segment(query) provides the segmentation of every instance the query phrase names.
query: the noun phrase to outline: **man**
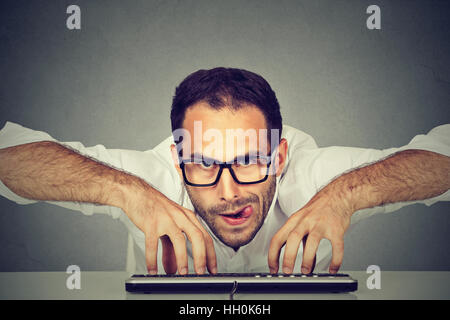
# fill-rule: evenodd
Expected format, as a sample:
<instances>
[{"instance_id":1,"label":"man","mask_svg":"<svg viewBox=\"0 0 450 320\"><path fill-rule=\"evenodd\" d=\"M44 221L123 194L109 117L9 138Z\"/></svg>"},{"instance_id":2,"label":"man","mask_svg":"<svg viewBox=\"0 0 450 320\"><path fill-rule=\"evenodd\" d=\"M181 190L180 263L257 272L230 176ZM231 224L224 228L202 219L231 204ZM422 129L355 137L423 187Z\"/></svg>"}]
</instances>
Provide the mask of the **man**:
<instances>
[{"instance_id":1,"label":"man","mask_svg":"<svg viewBox=\"0 0 450 320\"><path fill-rule=\"evenodd\" d=\"M401 148L381 150L338 147L318 148L311 136L282 123L279 104L270 86L261 76L245 70L226 68L216 68L209 70L200 70L187 77L176 89L171 111L172 135L154 149L144 152L125 150L108 150L101 146L86 148L80 143L60 143L45 133L31 130L9 122L0 133L0 190L2 195L20 204L42 200L90 214L107 213L124 222L136 244L137 272L157 273L164 269L168 273L207 272L280 272L291 273L297 266L304 273L328 270L333 274L338 271L343 259L343 237L350 225L375 213L392 211L415 201L429 205L437 201L450 199L450 125L439 126L425 135L416 136L409 144ZM243 138L240 143L234 143L235 138Z\"/></svg>"}]
</instances>

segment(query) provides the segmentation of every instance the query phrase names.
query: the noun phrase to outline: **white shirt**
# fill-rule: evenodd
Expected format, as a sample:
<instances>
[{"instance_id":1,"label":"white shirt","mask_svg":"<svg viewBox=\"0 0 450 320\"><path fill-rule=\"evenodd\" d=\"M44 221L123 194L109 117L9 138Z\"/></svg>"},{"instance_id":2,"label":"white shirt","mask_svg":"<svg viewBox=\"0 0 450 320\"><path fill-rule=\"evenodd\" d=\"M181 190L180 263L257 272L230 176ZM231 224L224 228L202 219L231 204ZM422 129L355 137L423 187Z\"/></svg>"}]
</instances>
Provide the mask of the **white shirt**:
<instances>
[{"instance_id":1,"label":"white shirt","mask_svg":"<svg viewBox=\"0 0 450 320\"><path fill-rule=\"evenodd\" d=\"M271 238L287 220L289 216L301 208L315 195L318 190L336 177L351 169L372 163L398 151L409 149L418 149L431 151L450 156L450 123L433 128L428 134L415 136L407 146L383 150L343 147L318 148L313 138L300 130L284 125L282 136L288 141L288 154L283 172L277 179L276 192L264 224L251 242L241 248L236 252L222 243L209 229L207 225L203 223L213 238L215 247L219 272L268 272L268 251ZM154 148L143 152L139 151L116 149L106 149L102 144L86 148L81 142L60 142L44 132L32 130L8 121L0 133L0 148L4 148L37 141L54 141L110 166L138 176L172 200L186 208L193 210L192 204L181 180L173 164L170 152L170 145L174 143L171 135ZM135 226L120 208L109 206L102 206L89 203L47 201L53 204L82 212L87 215L98 213L107 214L123 222L134 241L135 270L128 270L137 273L146 273L144 234ZM403 202L357 211L352 216L350 229L357 222L374 214L391 212L409 204L422 203L429 206L438 201L450 201L450 190L439 196L421 201ZM331 245L328 240L322 240L318 248L315 272L327 272L331 257ZM30 204L38 201L23 198L14 193L0 181L0 194L5 197L19 204ZM187 241L189 272L194 273L191 243ZM294 270L300 270L303 249L301 244ZM158 251L158 273L165 273L161 261L161 247ZM280 266L283 255L283 249L280 255Z\"/></svg>"}]
</instances>

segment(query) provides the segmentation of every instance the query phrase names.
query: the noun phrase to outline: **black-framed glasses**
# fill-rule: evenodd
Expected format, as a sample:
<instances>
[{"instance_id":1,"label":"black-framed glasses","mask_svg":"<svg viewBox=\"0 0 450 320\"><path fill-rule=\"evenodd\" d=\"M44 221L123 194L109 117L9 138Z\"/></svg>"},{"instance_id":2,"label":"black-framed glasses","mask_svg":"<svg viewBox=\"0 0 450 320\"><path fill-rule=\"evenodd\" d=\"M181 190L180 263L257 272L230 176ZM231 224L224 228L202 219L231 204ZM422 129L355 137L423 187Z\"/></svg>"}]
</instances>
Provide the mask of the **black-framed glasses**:
<instances>
[{"instance_id":1,"label":"black-framed glasses","mask_svg":"<svg viewBox=\"0 0 450 320\"><path fill-rule=\"evenodd\" d=\"M269 171L272 160L272 153L269 155L254 155L246 154L243 156L237 157L232 163L222 162L199 155L195 155L190 159L180 159L180 165L185 183L191 186L202 187L214 186L219 180L224 169L227 168L236 183L241 184L254 184L266 181L269 175Z\"/></svg>"}]
</instances>

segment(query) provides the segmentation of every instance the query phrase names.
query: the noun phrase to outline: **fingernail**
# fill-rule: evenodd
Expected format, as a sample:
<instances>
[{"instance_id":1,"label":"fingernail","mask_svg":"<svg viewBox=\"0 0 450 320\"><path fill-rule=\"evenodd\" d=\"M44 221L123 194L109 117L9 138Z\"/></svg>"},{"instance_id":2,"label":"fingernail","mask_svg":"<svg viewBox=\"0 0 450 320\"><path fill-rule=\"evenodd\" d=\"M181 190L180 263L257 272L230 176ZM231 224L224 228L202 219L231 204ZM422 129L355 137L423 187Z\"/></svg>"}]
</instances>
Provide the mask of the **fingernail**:
<instances>
[{"instance_id":1,"label":"fingernail","mask_svg":"<svg viewBox=\"0 0 450 320\"><path fill-rule=\"evenodd\" d=\"M157 270L153 269L148 270L149 274L152 275L156 275L157 274Z\"/></svg>"},{"instance_id":2,"label":"fingernail","mask_svg":"<svg viewBox=\"0 0 450 320\"><path fill-rule=\"evenodd\" d=\"M309 274L310 272L309 268L303 267L302 266L301 271L303 274Z\"/></svg>"},{"instance_id":3,"label":"fingernail","mask_svg":"<svg viewBox=\"0 0 450 320\"><path fill-rule=\"evenodd\" d=\"M211 273L216 274L217 272L217 267L212 267L211 272Z\"/></svg>"},{"instance_id":4,"label":"fingernail","mask_svg":"<svg viewBox=\"0 0 450 320\"><path fill-rule=\"evenodd\" d=\"M288 274L292 273L292 269L289 267L283 267L283 273Z\"/></svg>"},{"instance_id":5,"label":"fingernail","mask_svg":"<svg viewBox=\"0 0 450 320\"><path fill-rule=\"evenodd\" d=\"M183 275L187 274L188 271L186 267L184 267L180 270L180 274Z\"/></svg>"},{"instance_id":6,"label":"fingernail","mask_svg":"<svg viewBox=\"0 0 450 320\"><path fill-rule=\"evenodd\" d=\"M204 274L205 272L205 267L199 267L197 273L200 274Z\"/></svg>"}]
</instances>

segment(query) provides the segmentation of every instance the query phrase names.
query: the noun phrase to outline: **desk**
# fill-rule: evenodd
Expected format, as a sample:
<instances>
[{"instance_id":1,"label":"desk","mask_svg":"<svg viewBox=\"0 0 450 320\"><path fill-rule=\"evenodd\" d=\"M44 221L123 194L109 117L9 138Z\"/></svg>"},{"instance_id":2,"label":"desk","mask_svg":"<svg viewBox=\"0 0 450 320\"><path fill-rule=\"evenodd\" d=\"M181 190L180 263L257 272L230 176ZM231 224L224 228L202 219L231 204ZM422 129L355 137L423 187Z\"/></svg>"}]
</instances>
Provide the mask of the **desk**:
<instances>
[{"instance_id":1,"label":"desk","mask_svg":"<svg viewBox=\"0 0 450 320\"><path fill-rule=\"evenodd\" d=\"M161 299L168 300L187 299L194 300L198 299L207 300L215 299L228 300L229 294L176 294L172 295L166 294L134 294L126 292L124 281L130 274L126 272L95 272L81 271L81 289L68 290L65 283L69 275L64 272L0 272L0 299L100 299L122 300L127 299ZM234 300L252 300L307 299L313 300L320 299L359 299L363 300L368 299L450 299L450 272L415 272L381 271L381 290L374 289L369 290L365 284L369 275L364 271L342 271L342 273L349 273L353 278L358 280L358 288L357 292L339 294L238 294L234 296Z\"/></svg>"}]
</instances>

